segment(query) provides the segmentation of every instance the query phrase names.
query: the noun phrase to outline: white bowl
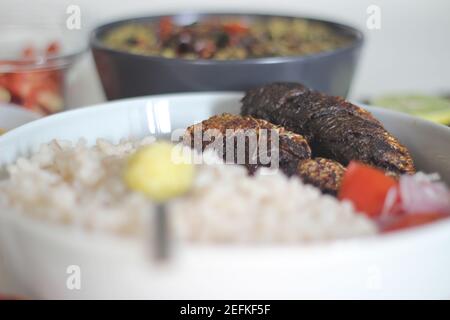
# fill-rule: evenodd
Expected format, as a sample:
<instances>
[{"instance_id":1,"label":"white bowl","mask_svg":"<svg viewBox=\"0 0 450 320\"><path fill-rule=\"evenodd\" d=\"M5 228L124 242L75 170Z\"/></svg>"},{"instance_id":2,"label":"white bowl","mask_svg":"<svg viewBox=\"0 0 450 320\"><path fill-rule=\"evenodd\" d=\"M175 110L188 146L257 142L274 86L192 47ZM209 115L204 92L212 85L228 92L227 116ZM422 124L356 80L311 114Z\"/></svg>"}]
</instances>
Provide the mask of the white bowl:
<instances>
[{"instance_id":1,"label":"white bowl","mask_svg":"<svg viewBox=\"0 0 450 320\"><path fill-rule=\"evenodd\" d=\"M10 130L29 122L40 118L40 115L22 108L22 107L9 104L0 103L0 128L6 130Z\"/></svg>"},{"instance_id":2,"label":"white bowl","mask_svg":"<svg viewBox=\"0 0 450 320\"><path fill-rule=\"evenodd\" d=\"M184 244L176 250L172 261L165 265L155 265L148 257L148 249L143 243L102 234L87 234L67 227L49 224L3 210L0 214L0 261L3 265L4 275L13 285L15 293L34 298L114 298L259 299L342 298L450 298L450 286L447 273L450 268L450 221L443 221L418 228L386 235L310 245L281 246L203 245ZM118 101L50 116L7 133L0 138L0 165L13 162L19 155L24 155L53 138L75 140L84 136L91 144L100 136L117 142L122 137L143 137L157 128L155 120L160 124L159 129L166 131L182 128L221 112L239 112L241 93L194 93L155 96ZM409 147L419 169L429 172L439 172L448 183L450 179L450 129L436 124L398 113L376 108L368 108L395 135ZM73 280L70 265L79 266L81 271L81 290L70 290L66 283Z\"/></svg>"}]
</instances>

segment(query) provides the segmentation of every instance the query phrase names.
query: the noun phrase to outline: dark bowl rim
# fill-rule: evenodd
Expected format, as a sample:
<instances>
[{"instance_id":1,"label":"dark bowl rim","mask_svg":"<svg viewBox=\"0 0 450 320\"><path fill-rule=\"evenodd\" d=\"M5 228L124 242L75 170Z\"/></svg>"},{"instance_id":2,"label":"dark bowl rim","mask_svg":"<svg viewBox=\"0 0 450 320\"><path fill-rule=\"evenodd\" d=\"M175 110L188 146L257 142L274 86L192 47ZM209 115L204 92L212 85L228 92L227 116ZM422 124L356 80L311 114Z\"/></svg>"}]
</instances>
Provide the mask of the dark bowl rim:
<instances>
[{"instance_id":1,"label":"dark bowl rim","mask_svg":"<svg viewBox=\"0 0 450 320\"><path fill-rule=\"evenodd\" d=\"M241 12L237 13L223 12L187 12L183 13L172 13L131 17L116 20L102 24L93 29L89 37L91 49L99 49L114 54L118 54L130 57L136 59L142 59L150 61L190 65L217 65L240 64L270 64L305 61L329 57L350 52L362 46L364 39L364 35L362 31L352 26L338 22L319 18L278 14L254 13L249 13ZM257 58L221 60L215 59L194 59L172 58L131 53L124 50L120 50L114 49L104 44L99 36L109 29L119 25L131 22L136 22L154 19L160 19L165 17L184 16L189 15L200 17L217 16L246 16L260 18L280 18L299 19L322 23L329 25L352 36L353 40L350 45L332 50L319 52L314 54L297 56L282 56Z\"/></svg>"}]
</instances>

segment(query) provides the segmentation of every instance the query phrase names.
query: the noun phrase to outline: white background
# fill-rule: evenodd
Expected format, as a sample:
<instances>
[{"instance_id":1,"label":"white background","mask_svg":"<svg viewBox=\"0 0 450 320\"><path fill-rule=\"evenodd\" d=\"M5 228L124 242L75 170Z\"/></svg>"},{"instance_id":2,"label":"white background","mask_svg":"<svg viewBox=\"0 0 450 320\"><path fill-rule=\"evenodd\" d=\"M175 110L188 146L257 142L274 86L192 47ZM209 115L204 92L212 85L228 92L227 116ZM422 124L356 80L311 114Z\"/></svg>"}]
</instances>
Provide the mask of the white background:
<instances>
[{"instance_id":1,"label":"white background","mask_svg":"<svg viewBox=\"0 0 450 320\"><path fill-rule=\"evenodd\" d=\"M65 9L68 4L75 4L81 7L83 25L86 29L93 25L116 18L126 16L185 11L211 11L215 10L279 13L320 17L327 18L350 24L363 30L366 36L366 41L361 61L351 91L351 98L359 98L392 92L407 91L418 91L426 93L450 93L450 0L416 0L412 1L400 0L285 0L267 1L255 0L94 0L67 1L63 0L0 0L0 15L12 17L19 12L26 11L38 19L45 20L45 15L52 13L59 15L65 14ZM71 87L72 106L94 103L103 100L102 92L92 62L88 58L78 66L78 79ZM371 3L381 7L381 30L368 30L366 26L367 8ZM8 20L2 18L0 25Z\"/></svg>"}]
</instances>

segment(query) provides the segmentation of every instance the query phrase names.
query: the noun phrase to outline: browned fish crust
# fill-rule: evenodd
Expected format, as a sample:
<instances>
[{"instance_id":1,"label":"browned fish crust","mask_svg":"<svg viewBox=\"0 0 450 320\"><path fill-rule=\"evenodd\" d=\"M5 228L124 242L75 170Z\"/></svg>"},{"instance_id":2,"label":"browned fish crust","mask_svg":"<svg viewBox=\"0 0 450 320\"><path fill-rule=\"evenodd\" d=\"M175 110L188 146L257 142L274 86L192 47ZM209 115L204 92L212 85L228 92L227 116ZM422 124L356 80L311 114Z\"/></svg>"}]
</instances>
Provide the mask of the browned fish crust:
<instances>
[{"instance_id":1,"label":"browned fish crust","mask_svg":"<svg viewBox=\"0 0 450 320\"><path fill-rule=\"evenodd\" d=\"M343 176L345 172L345 168L339 163L330 159L320 158L301 160L298 165L298 169L297 173L304 182L315 186L325 193L332 195L337 195Z\"/></svg>"},{"instance_id":2,"label":"browned fish crust","mask_svg":"<svg viewBox=\"0 0 450 320\"><path fill-rule=\"evenodd\" d=\"M296 83L274 83L248 91L243 99L242 114L264 119L276 125L282 126L289 130L304 136L310 144L314 156L327 158L335 160L346 166L352 160L357 160L385 170L394 174L415 173L413 161L407 149L380 124L369 112L338 97L328 96Z\"/></svg>"},{"instance_id":3,"label":"browned fish crust","mask_svg":"<svg viewBox=\"0 0 450 320\"><path fill-rule=\"evenodd\" d=\"M214 150L227 162L227 150L231 147L234 152L234 157L231 162L238 163L237 144L237 136L247 134L253 129L259 144L262 135L262 130L274 130L279 138L278 143L278 159L274 153L273 163L277 162L280 168L285 174L290 175L296 174L298 161L311 158L311 150L305 138L301 135L290 132L279 126L274 125L264 120L251 117L228 114L224 114L214 116L195 125L188 127L185 137L185 143L198 150L203 151L215 141L215 135L220 132L223 145L223 150ZM250 148L249 140L245 140L245 163L239 163L246 166L251 175L261 166L268 166L271 164L261 161L261 152L259 145L255 148ZM272 157L271 149L276 146L271 139L272 136L267 131L267 142L265 157ZM201 141L195 141L195 130L201 132ZM231 129L231 133L226 131Z\"/></svg>"}]
</instances>

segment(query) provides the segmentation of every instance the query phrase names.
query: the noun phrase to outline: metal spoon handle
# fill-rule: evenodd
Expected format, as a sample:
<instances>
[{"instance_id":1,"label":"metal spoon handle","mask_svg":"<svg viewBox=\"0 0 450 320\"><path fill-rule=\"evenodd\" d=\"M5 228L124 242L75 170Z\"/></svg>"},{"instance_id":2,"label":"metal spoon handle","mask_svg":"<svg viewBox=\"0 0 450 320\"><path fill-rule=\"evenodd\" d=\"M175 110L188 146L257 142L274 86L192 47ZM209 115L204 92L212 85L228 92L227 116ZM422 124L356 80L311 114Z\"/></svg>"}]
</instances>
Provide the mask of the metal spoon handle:
<instances>
[{"instance_id":1,"label":"metal spoon handle","mask_svg":"<svg viewBox=\"0 0 450 320\"><path fill-rule=\"evenodd\" d=\"M168 260L170 252L169 248L170 244L169 233L169 229L167 213L167 209L165 204L156 204L155 231L155 244L154 242L155 250L155 261L162 262Z\"/></svg>"}]
</instances>

